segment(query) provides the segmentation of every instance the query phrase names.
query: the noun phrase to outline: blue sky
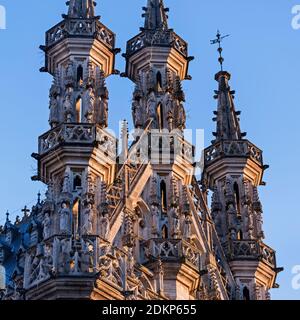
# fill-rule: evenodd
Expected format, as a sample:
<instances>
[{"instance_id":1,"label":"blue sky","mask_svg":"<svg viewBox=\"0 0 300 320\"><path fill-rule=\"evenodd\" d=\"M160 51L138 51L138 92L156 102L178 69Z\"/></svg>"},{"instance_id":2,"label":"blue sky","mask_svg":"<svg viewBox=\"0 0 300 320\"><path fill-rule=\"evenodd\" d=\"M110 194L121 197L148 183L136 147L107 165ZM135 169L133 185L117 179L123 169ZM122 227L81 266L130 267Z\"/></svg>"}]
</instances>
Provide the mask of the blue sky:
<instances>
[{"instance_id":1,"label":"blue sky","mask_svg":"<svg viewBox=\"0 0 300 320\"><path fill-rule=\"evenodd\" d=\"M218 69L216 49L208 42L214 38L218 28L225 34L231 34L224 44L225 68L232 74L231 87L236 90L236 108L242 111L241 122L242 130L247 131L249 139L264 150L264 161L271 166L263 179L268 183L260 192L264 208L266 242L277 251L278 264L286 269L278 278L280 289L272 290L272 298L277 299L300 299L300 290L292 290L292 267L300 264L300 215L298 201L300 197L299 179L300 175L298 168L300 156L299 142L300 134L300 98L300 30L294 30L291 26L292 15L291 10L294 5L300 4L300 0L255 0L249 1L227 0L165 0L166 5L170 7L170 26L189 43L189 53L195 57L189 68L194 80L185 82L184 86L186 93L189 128L204 128L206 145L211 141L214 124L211 120L216 104L213 98L213 91L218 87L213 77ZM7 30L0 30L0 116L1 183L0 188L0 224L4 222L6 209L10 210L13 216L20 213L20 208L36 199L36 193L45 191L45 187L37 182L31 182L30 178L35 172L36 165L30 154L37 151L37 137L48 129L48 92L51 82L51 76L37 72L45 60L38 46L44 43L44 32L58 22L66 9L64 0L0 0L0 5L6 6ZM117 45L124 51L126 41L136 34L142 23L141 12L147 0L98 0L97 13L102 16L102 21L117 34ZM110 126L116 128L119 120L126 118L131 121L130 109L133 84L127 79L112 76L108 81L110 93ZM116 68L124 72L124 61L120 54L116 62Z\"/></svg>"}]
</instances>

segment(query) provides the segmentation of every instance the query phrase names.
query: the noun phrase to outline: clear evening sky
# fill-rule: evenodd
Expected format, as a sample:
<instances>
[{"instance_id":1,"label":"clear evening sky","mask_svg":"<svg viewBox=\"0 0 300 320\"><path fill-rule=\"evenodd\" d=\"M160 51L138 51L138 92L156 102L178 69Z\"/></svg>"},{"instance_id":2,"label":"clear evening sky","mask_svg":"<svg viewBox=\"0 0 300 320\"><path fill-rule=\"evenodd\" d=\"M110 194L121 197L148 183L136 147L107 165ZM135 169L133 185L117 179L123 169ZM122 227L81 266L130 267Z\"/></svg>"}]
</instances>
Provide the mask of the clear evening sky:
<instances>
[{"instance_id":1,"label":"clear evening sky","mask_svg":"<svg viewBox=\"0 0 300 320\"><path fill-rule=\"evenodd\" d=\"M242 110L241 121L242 130L248 132L248 138L264 151L265 163L271 165L264 178L268 186L260 188L261 199L264 206L264 225L267 244L277 250L278 265L286 269L277 279L281 289L272 290L272 299L300 299L300 291L292 288L292 268L300 263L300 215L298 202L300 198L299 185L300 177L299 168L300 150L299 146L300 132L300 30L294 30L291 25L293 6L300 4L300 0L253 0L249 1L229 0L165 0L165 4L170 7L169 25L189 43L189 53L196 58L189 66L193 81L185 81L186 103L189 128L205 130L205 143L209 144L214 130L213 111L217 108L212 92L218 87L213 75L218 71L216 47L210 45L210 40L214 38L218 28L225 34L231 35L224 43L225 69L232 74L231 87L236 90L236 109ZM48 130L48 97L51 80L50 75L37 72L44 62L43 54L39 49L39 45L44 44L44 32L58 22L66 9L65 0L0 0L0 5L6 6L7 30L0 30L0 108L0 147L1 153L0 224L5 223L5 212L9 210L13 219L25 204L32 205L38 191L45 192L45 187L37 182L31 182L30 177L35 174L36 162L29 156L37 150L37 137ZM141 7L145 5L146 0L98 0L97 13L102 16L102 22L117 34L117 44L124 53L126 41L136 34L143 23ZM128 79L113 76L107 81L110 92L110 127L117 128L119 120L126 118L131 121L131 101L133 86ZM118 54L116 68L124 72L124 59Z\"/></svg>"}]
</instances>

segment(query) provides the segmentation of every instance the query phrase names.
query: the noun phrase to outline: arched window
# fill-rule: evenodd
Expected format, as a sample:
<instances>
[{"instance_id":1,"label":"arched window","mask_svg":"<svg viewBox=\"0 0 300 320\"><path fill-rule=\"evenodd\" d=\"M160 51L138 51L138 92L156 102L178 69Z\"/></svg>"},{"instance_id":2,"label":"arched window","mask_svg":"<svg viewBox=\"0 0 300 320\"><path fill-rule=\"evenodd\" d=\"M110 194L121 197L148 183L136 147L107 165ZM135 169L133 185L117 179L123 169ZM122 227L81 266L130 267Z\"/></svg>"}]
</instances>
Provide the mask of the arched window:
<instances>
[{"instance_id":1,"label":"arched window","mask_svg":"<svg viewBox=\"0 0 300 320\"><path fill-rule=\"evenodd\" d=\"M236 204L236 208L238 216L242 215L241 214L240 200L240 196L239 189L237 182L235 182L233 187L235 198Z\"/></svg>"},{"instance_id":2,"label":"arched window","mask_svg":"<svg viewBox=\"0 0 300 320\"><path fill-rule=\"evenodd\" d=\"M76 121L77 123L81 123L82 121L82 101L81 97L79 97L76 102Z\"/></svg>"},{"instance_id":3,"label":"arched window","mask_svg":"<svg viewBox=\"0 0 300 320\"><path fill-rule=\"evenodd\" d=\"M162 76L160 71L158 71L156 75L156 81L157 91L161 91L162 89Z\"/></svg>"},{"instance_id":4,"label":"arched window","mask_svg":"<svg viewBox=\"0 0 300 320\"><path fill-rule=\"evenodd\" d=\"M83 68L80 64L77 69L77 82L79 86L82 84L83 80Z\"/></svg>"},{"instance_id":5,"label":"arched window","mask_svg":"<svg viewBox=\"0 0 300 320\"><path fill-rule=\"evenodd\" d=\"M161 208L163 213L167 213L167 195L166 184L164 180L162 180L160 184L160 190L161 204Z\"/></svg>"},{"instance_id":6,"label":"arched window","mask_svg":"<svg viewBox=\"0 0 300 320\"><path fill-rule=\"evenodd\" d=\"M74 203L72 213L73 230L73 234L76 235L79 233L80 228L81 210L81 203L79 199L77 199Z\"/></svg>"},{"instance_id":7,"label":"arched window","mask_svg":"<svg viewBox=\"0 0 300 320\"><path fill-rule=\"evenodd\" d=\"M249 289L245 286L243 290L243 299L247 301L251 300L250 299L250 294Z\"/></svg>"},{"instance_id":8,"label":"arched window","mask_svg":"<svg viewBox=\"0 0 300 320\"><path fill-rule=\"evenodd\" d=\"M243 240L243 234L241 230L237 233L237 240Z\"/></svg>"},{"instance_id":9,"label":"arched window","mask_svg":"<svg viewBox=\"0 0 300 320\"><path fill-rule=\"evenodd\" d=\"M163 109L162 104L159 104L157 108L157 116L159 128L161 131L164 127L164 122L163 113Z\"/></svg>"},{"instance_id":10,"label":"arched window","mask_svg":"<svg viewBox=\"0 0 300 320\"><path fill-rule=\"evenodd\" d=\"M82 181L80 175L76 175L73 181L73 190L77 190L77 189L82 187Z\"/></svg>"},{"instance_id":11,"label":"arched window","mask_svg":"<svg viewBox=\"0 0 300 320\"><path fill-rule=\"evenodd\" d=\"M162 239L168 239L168 229L166 225L163 225L161 235Z\"/></svg>"}]
</instances>

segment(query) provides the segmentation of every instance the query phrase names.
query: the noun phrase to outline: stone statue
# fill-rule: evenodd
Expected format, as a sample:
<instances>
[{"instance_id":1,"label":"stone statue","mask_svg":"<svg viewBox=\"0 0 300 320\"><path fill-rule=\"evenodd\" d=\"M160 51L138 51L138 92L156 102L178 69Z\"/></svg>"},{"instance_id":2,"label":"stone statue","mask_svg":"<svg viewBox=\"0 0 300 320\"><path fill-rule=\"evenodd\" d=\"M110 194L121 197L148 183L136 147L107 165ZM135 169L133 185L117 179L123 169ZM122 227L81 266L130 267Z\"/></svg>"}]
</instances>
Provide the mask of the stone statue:
<instances>
[{"instance_id":1,"label":"stone statue","mask_svg":"<svg viewBox=\"0 0 300 320\"><path fill-rule=\"evenodd\" d=\"M184 237L187 241L188 240L191 238L192 232L191 225L192 227L192 221L191 216L192 215L188 214L185 216L184 233Z\"/></svg>"},{"instance_id":2,"label":"stone statue","mask_svg":"<svg viewBox=\"0 0 300 320\"><path fill-rule=\"evenodd\" d=\"M249 213L249 209L247 204L246 203L243 207L243 219L242 226L243 238L247 240L249 240L251 238L250 235L250 224Z\"/></svg>"},{"instance_id":3,"label":"stone statue","mask_svg":"<svg viewBox=\"0 0 300 320\"><path fill-rule=\"evenodd\" d=\"M49 105L50 110L49 123L51 127L52 128L56 127L59 121L58 120L58 104L57 97L56 97L52 95L50 97L50 107Z\"/></svg>"},{"instance_id":4,"label":"stone statue","mask_svg":"<svg viewBox=\"0 0 300 320\"><path fill-rule=\"evenodd\" d=\"M59 212L59 219L60 233L66 234L64 233L69 233L69 225L70 215L70 211L67 204L64 202L63 201L61 208Z\"/></svg>"},{"instance_id":5,"label":"stone statue","mask_svg":"<svg viewBox=\"0 0 300 320\"><path fill-rule=\"evenodd\" d=\"M64 174L63 183L62 193L69 193L71 188L70 183L70 172L67 168Z\"/></svg>"},{"instance_id":6,"label":"stone statue","mask_svg":"<svg viewBox=\"0 0 300 320\"><path fill-rule=\"evenodd\" d=\"M71 239L62 239L60 245L61 243L61 252L60 259L61 263L60 264L60 268L61 272L65 273L69 273L70 271L70 267L72 244Z\"/></svg>"},{"instance_id":7,"label":"stone statue","mask_svg":"<svg viewBox=\"0 0 300 320\"><path fill-rule=\"evenodd\" d=\"M256 217L256 222L257 234L258 238L260 238L264 239L263 224L263 222L262 213L258 211L256 213L255 219Z\"/></svg>"},{"instance_id":8,"label":"stone statue","mask_svg":"<svg viewBox=\"0 0 300 320\"><path fill-rule=\"evenodd\" d=\"M143 123L143 120L142 107L139 101L135 100L133 100L132 104L133 118L135 127L138 128L142 127Z\"/></svg>"},{"instance_id":9,"label":"stone statue","mask_svg":"<svg viewBox=\"0 0 300 320\"><path fill-rule=\"evenodd\" d=\"M175 207L171 207L169 214L170 218L172 222L172 228L173 236L175 239L179 237L180 233L180 216L177 208Z\"/></svg>"},{"instance_id":10,"label":"stone statue","mask_svg":"<svg viewBox=\"0 0 300 320\"><path fill-rule=\"evenodd\" d=\"M85 116L87 123L92 123L93 121L94 112L95 96L93 89L90 86L86 91L84 95L84 102L85 112Z\"/></svg>"},{"instance_id":11,"label":"stone statue","mask_svg":"<svg viewBox=\"0 0 300 320\"><path fill-rule=\"evenodd\" d=\"M235 209L233 204L230 204L227 211L228 217L228 223L229 229L233 229L237 230L237 216L236 209Z\"/></svg>"},{"instance_id":12,"label":"stone statue","mask_svg":"<svg viewBox=\"0 0 300 320\"><path fill-rule=\"evenodd\" d=\"M171 95L170 92L167 91L164 96L162 101L166 114L168 114L168 112L173 112L173 100Z\"/></svg>"},{"instance_id":13,"label":"stone statue","mask_svg":"<svg viewBox=\"0 0 300 320\"><path fill-rule=\"evenodd\" d=\"M82 233L86 235L89 235L93 233L93 214L92 205L93 204L89 203L84 211L83 222Z\"/></svg>"},{"instance_id":14,"label":"stone statue","mask_svg":"<svg viewBox=\"0 0 300 320\"><path fill-rule=\"evenodd\" d=\"M82 239L81 240L81 272L86 273L90 271L90 269L93 265L92 253L89 249L89 245Z\"/></svg>"},{"instance_id":15,"label":"stone statue","mask_svg":"<svg viewBox=\"0 0 300 320\"><path fill-rule=\"evenodd\" d=\"M109 213L105 211L103 214L102 218L100 220L100 234L103 239L108 240L109 237L110 227Z\"/></svg>"},{"instance_id":16,"label":"stone statue","mask_svg":"<svg viewBox=\"0 0 300 320\"><path fill-rule=\"evenodd\" d=\"M156 117L157 103L155 94L153 91L149 94L147 102L147 113L149 118L151 118L155 119Z\"/></svg>"},{"instance_id":17,"label":"stone statue","mask_svg":"<svg viewBox=\"0 0 300 320\"><path fill-rule=\"evenodd\" d=\"M185 129L186 123L186 115L184 107L182 103L179 103L178 106L178 116L177 120L178 126L180 129Z\"/></svg>"},{"instance_id":18,"label":"stone statue","mask_svg":"<svg viewBox=\"0 0 300 320\"><path fill-rule=\"evenodd\" d=\"M46 213L44 219L42 223L43 227L43 238L46 239L50 237L50 232L51 232L50 228L51 226L51 220L49 216L49 213Z\"/></svg>"},{"instance_id":19,"label":"stone statue","mask_svg":"<svg viewBox=\"0 0 300 320\"><path fill-rule=\"evenodd\" d=\"M152 223L152 234L156 235L157 236L159 232L160 228L160 214L159 209L157 205L151 205Z\"/></svg>"},{"instance_id":20,"label":"stone statue","mask_svg":"<svg viewBox=\"0 0 300 320\"><path fill-rule=\"evenodd\" d=\"M74 111L73 113L72 96L72 90L73 89L69 88L66 93L64 99L63 106L65 117L65 121L69 123L73 121Z\"/></svg>"},{"instance_id":21,"label":"stone statue","mask_svg":"<svg viewBox=\"0 0 300 320\"><path fill-rule=\"evenodd\" d=\"M102 127L106 128L108 125L108 99L104 96L102 96L99 100L99 111L100 119L99 123Z\"/></svg>"}]
</instances>

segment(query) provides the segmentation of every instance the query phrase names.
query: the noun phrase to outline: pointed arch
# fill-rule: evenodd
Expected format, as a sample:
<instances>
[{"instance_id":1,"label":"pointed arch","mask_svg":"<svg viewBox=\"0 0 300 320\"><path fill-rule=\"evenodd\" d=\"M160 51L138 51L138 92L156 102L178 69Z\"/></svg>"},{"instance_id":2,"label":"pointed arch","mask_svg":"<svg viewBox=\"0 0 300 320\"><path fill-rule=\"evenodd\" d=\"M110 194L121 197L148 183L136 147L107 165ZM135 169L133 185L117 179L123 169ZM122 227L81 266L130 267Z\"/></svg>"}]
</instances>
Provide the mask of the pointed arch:
<instances>
[{"instance_id":1,"label":"pointed arch","mask_svg":"<svg viewBox=\"0 0 300 320\"><path fill-rule=\"evenodd\" d=\"M238 216L242 215L241 214L241 210L240 195L239 187L237 182L234 182L233 188L234 192L235 200L236 204L236 208Z\"/></svg>"},{"instance_id":2,"label":"pointed arch","mask_svg":"<svg viewBox=\"0 0 300 320\"><path fill-rule=\"evenodd\" d=\"M162 89L162 75L160 71L158 71L156 75L156 85L157 91L161 91Z\"/></svg>"},{"instance_id":3,"label":"pointed arch","mask_svg":"<svg viewBox=\"0 0 300 320\"><path fill-rule=\"evenodd\" d=\"M161 231L161 235L162 239L168 239L169 235L168 230L168 226L167 228L166 224L164 224Z\"/></svg>"},{"instance_id":4,"label":"pointed arch","mask_svg":"<svg viewBox=\"0 0 300 320\"><path fill-rule=\"evenodd\" d=\"M243 289L243 300L248 301L250 300L250 292L247 286L246 285Z\"/></svg>"},{"instance_id":5,"label":"pointed arch","mask_svg":"<svg viewBox=\"0 0 300 320\"><path fill-rule=\"evenodd\" d=\"M77 68L77 83L79 87L82 83L83 81L83 69L82 65L79 65Z\"/></svg>"}]
</instances>

